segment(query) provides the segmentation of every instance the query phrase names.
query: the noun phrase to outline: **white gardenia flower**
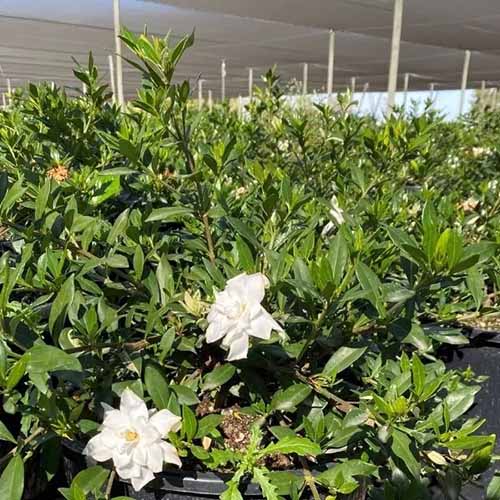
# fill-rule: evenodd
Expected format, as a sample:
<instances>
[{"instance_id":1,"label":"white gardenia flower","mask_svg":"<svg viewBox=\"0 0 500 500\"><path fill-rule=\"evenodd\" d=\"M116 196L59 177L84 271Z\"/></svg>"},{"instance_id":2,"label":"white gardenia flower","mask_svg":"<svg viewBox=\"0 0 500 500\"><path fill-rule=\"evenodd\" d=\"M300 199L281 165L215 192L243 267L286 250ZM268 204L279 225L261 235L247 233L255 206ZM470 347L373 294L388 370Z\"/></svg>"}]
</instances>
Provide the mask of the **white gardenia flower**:
<instances>
[{"instance_id":1,"label":"white gardenia flower","mask_svg":"<svg viewBox=\"0 0 500 500\"><path fill-rule=\"evenodd\" d=\"M162 440L168 433L179 429L181 418L166 410L158 411L154 410L148 411L145 402L137 396L134 392L127 388L121 395L120 410L114 409L107 405L102 426L99 433L89 441L83 452L98 462L103 462L112 459L117 473L120 478L130 480L134 489L138 491L154 478L154 474L162 471L164 462L175 464L181 467L181 462L176 449L173 445Z\"/></svg>"},{"instance_id":2,"label":"white gardenia flower","mask_svg":"<svg viewBox=\"0 0 500 500\"><path fill-rule=\"evenodd\" d=\"M268 280L261 272L250 275L243 273L229 280L224 290L216 294L216 299L210 310L207 318L209 323L205 340L210 344L223 338L222 345L230 350L227 359L231 361L246 358L249 346L249 337L251 336L263 339L269 339L272 330L283 332L281 327L261 305L265 293L265 289L269 284Z\"/></svg>"},{"instance_id":3,"label":"white gardenia flower","mask_svg":"<svg viewBox=\"0 0 500 500\"><path fill-rule=\"evenodd\" d=\"M337 227L341 226L345 221L344 213L343 209L339 206L338 200L335 194L334 194L331 199L330 203L331 207L329 214L333 221L328 222L325 226L322 231L322 236L327 236Z\"/></svg>"}]
</instances>

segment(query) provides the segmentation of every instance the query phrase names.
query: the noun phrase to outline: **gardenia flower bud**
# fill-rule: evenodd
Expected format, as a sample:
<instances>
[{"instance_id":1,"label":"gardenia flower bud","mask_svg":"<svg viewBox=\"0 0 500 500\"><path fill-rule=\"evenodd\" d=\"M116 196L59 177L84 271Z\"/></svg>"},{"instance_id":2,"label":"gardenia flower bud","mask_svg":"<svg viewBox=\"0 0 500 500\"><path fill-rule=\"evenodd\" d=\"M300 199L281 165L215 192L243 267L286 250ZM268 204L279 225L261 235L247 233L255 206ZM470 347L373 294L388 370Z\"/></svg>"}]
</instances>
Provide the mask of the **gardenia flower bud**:
<instances>
[{"instance_id":1,"label":"gardenia flower bud","mask_svg":"<svg viewBox=\"0 0 500 500\"><path fill-rule=\"evenodd\" d=\"M138 491L154 478L154 474L162 471L164 462L175 464L181 467L181 462L176 449L173 445L162 440L168 433L179 429L181 418L176 416L168 410L148 410L144 401L128 388L121 395L120 409L116 410L106 405L106 409L103 423L100 432L89 441L83 452L98 462L102 462L112 459L118 476L123 479L130 479L134 489Z\"/></svg>"},{"instance_id":2,"label":"gardenia flower bud","mask_svg":"<svg viewBox=\"0 0 500 500\"><path fill-rule=\"evenodd\" d=\"M224 290L216 295L216 299L210 310L207 318L209 323L206 336L206 342L213 343L223 338L222 345L230 350L227 359L230 361L247 358L249 343L250 336L269 340L272 330L283 331L281 327L261 305L265 293L265 289L269 284L268 279L261 273L249 275L243 273L228 281Z\"/></svg>"}]
</instances>

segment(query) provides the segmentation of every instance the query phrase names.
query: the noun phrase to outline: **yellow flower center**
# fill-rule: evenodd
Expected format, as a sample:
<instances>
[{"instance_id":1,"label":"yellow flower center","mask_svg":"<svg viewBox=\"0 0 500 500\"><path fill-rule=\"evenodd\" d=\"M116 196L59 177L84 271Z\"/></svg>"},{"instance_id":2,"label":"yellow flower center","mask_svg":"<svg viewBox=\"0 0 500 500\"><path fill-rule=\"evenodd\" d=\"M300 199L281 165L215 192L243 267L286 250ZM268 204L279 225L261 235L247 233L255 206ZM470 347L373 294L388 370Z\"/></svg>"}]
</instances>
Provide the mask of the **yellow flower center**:
<instances>
[{"instance_id":1,"label":"yellow flower center","mask_svg":"<svg viewBox=\"0 0 500 500\"><path fill-rule=\"evenodd\" d=\"M138 438L138 433L132 430L127 430L125 433L125 440L128 442L132 442L137 440Z\"/></svg>"}]
</instances>

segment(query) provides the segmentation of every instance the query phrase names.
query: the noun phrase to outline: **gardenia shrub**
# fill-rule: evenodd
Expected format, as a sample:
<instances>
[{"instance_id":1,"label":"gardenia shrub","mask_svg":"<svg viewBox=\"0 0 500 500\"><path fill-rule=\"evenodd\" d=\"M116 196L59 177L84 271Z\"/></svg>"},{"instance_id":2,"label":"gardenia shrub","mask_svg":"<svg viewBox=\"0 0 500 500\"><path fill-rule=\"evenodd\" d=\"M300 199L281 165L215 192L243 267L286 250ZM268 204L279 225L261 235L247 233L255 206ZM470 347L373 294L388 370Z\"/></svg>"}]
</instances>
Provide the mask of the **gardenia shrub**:
<instances>
[{"instance_id":1,"label":"gardenia shrub","mask_svg":"<svg viewBox=\"0 0 500 500\"><path fill-rule=\"evenodd\" d=\"M481 433L482 419L467 415L480 389L480 374L447 370L441 354L444 344L453 348L469 343L461 324L484 318L493 321L498 310L499 263L498 166L498 118L494 111L448 124L432 109L421 115L395 113L381 123L351 112L354 105L341 95L337 106L287 106L275 71L269 71L241 117L226 103L201 113L191 104L189 83L174 80L175 65L193 42L192 35L171 46L168 40L134 35L124 30L122 37L144 79L136 100L120 111L101 82L92 58L74 73L86 86L86 94L73 98L42 83L17 92L12 107L0 113L0 329L0 383L2 394L0 499L31 498L54 482L61 486L61 465L75 447L82 452L61 494L68 500L116 498L157 487L161 471L214 471L227 479L223 500L241 500L240 485L249 480L258 484L266 500L310 498L395 499L457 498L460 488L490 467L496 436ZM497 477L488 488L488 499L500 498Z\"/></svg>"}]
</instances>

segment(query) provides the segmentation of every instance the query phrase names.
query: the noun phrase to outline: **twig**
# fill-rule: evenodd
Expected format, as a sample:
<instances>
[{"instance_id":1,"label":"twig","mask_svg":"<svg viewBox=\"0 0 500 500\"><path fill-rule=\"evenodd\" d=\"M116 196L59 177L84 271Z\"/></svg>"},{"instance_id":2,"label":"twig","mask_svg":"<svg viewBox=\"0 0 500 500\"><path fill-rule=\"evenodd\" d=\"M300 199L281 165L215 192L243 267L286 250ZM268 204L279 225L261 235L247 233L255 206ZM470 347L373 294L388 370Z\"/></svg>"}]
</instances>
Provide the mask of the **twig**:
<instances>
[{"instance_id":1,"label":"twig","mask_svg":"<svg viewBox=\"0 0 500 500\"><path fill-rule=\"evenodd\" d=\"M209 223L208 216L205 212L205 214L203 214L202 219L204 227L205 236L207 241L208 248L209 258L212 264L215 264L215 255L214 246Z\"/></svg>"},{"instance_id":2,"label":"twig","mask_svg":"<svg viewBox=\"0 0 500 500\"><path fill-rule=\"evenodd\" d=\"M109 477L105 493L105 499L108 500L109 500L111 496L111 492L114 480L116 476L116 472L115 469L113 469Z\"/></svg>"},{"instance_id":3,"label":"twig","mask_svg":"<svg viewBox=\"0 0 500 500\"><path fill-rule=\"evenodd\" d=\"M40 427L37 429L29 436L23 441L19 443L7 453L7 454L0 458L0 465L4 463L6 461L12 456L16 454L19 449L27 445L35 439L40 435L45 432L45 428Z\"/></svg>"},{"instance_id":4,"label":"twig","mask_svg":"<svg viewBox=\"0 0 500 500\"><path fill-rule=\"evenodd\" d=\"M307 463L303 457L299 457L299 459L303 468L304 478L305 482L310 489L312 493L314 500L322 500L316 487L314 478L307 464Z\"/></svg>"},{"instance_id":5,"label":"twig","mask_svg":"<svg viewBox=\"0 0 500 500\"><path fill-rule=\"evenodd\" d=\"M75 348L64 349L65 352L70 354L84 352L89 352L91 351L109 348L123 348L129 352L133 352L141 350L161 340L162 336L158 335L150 338L132 342L120 342L99 344L75 347Z\"/></svg>"}]
</instances>

